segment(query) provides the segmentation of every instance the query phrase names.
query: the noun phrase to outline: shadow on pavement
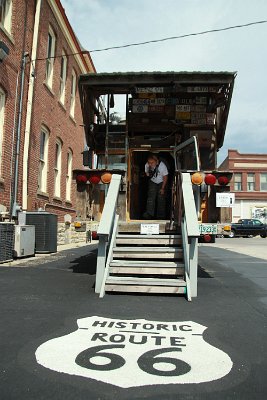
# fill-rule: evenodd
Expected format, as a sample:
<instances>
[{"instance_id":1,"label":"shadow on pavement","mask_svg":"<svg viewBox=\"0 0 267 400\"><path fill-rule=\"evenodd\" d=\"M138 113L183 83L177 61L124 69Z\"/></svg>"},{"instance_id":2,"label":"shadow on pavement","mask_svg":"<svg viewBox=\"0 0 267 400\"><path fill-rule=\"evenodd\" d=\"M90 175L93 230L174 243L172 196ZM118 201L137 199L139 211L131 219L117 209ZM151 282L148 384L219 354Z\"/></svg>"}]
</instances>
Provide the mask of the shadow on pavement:
<instances>
[{"instance_id":1,"label":"shadow on pavement","mask_svg":"<svg viewBox=\"0 0 267 400\"><path fill-rule=\"evenodd\" d=\"M209 274L204 268L199 265L198 266L198 277L201 278L215 278Z\"/></svg>"},{"instance_id":2,"label":"shadow on pavement","mask_svg":"<svg viewBox=\"0 0 267 400\"><path fill-rule=\"evenodd\" d=\"M92 275L96 274L97 256L97 249L95 249L95 250L85 255L71 261L71 264L74 264L68 269L72 269L74 273L82 273Z\"/></svg>"}]
</instances>

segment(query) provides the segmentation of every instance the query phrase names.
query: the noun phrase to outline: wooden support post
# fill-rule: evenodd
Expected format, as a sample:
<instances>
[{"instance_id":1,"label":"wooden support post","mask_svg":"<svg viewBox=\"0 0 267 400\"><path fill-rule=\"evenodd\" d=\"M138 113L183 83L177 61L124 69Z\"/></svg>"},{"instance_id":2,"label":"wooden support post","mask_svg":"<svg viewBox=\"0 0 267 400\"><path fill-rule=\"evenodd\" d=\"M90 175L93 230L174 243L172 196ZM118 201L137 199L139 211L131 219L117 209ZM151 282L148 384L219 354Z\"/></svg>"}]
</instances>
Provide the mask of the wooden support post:
<instances>
[{"instance_id":1,"label":"wooden support post","mask_svg":"<svg viewBox=\"0 0 267 400\"><path fill-rule=\"evenodd\" d=\"M106 247L107 249L106 235L104 235L99 237L98 253L97 260L96 280L95 287L95 291L96 293L100 293L102 283L104 275L105 270L106 258Z\"/></svg>"}]
</instances>

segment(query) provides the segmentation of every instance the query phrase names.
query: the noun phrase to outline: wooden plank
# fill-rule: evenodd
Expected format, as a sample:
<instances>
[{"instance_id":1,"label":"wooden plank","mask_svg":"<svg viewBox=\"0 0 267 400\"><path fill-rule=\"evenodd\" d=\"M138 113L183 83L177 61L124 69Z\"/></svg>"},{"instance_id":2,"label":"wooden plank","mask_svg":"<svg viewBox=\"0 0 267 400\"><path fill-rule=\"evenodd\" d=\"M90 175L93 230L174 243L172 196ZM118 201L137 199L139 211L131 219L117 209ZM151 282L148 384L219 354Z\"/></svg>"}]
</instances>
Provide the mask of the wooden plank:
<instances>
[{"instance_id":1,"label":"wooden plank","mask_svg":"<svg viewBox=\"0 0 267 400\"><path fill-rule=\"evenodd\" d=\"M140 278L133 277L113 276L109 276L106 281L106 284L130 285L134 285L163 286L174 286L172 287L185 286L186 282L182 279L170 279L148 278L144 277Z\"/></svg>"},{"instance_id":2,"label":"wooden plank","mask_svg":"<svg viewBox=\"0 0 267 400\"><path fill-rule=\"evenodd\" d=\"M137 260L113 260L110 264L110 266L119 267L117 266L136 267L149 267L166 268L164 267L174 268L179 267L184 268L184 264L183 262L165 261L151 261L141 260L143 261Z\"/></svg>"},{"instance_id":3,"label":"wooden plank","mask_svg":"<svg viewBox=\"0 0 267 400\"><path fill-rule=\"evenodd\" d=\"M130 259L128 258L135 259L141 259L139 258L146 259L177 259L181 260L182 258L182 254L181 252L169 253L152 253L154 252L148 253L130 253L132 254L125 253L113 252L113 259Z\"/></svg>"},{"instance_id":4,"label":"wooden plank","mask_svg":"<svg viewBox=\"0 0 267 400\"><path fill-rule=\"evenodd\" d=\"M182 249L181 248L161 247L114 247L113 251L119 253L144 253L150 253L148 252L157 253L181 253L182 251Z\"/></svg>"},{"instance_id":5,"label":"wooden plank","mask_svg":"<svg viewBox=\"0 0 267 400\"><path fill-rule=\"evenodd\" d=\"M143 275L147 274L166 275L178 275L182 276L184 273L184 269L182 268L157 268L149 267L151 268L137 267L110 267L110 273L123 274L138 274Z\"/></svg>"},{"instance_id":6,"label":"wooden plank","mask_svg":"<svg viewBox=\"0 0 267 400\"><path fill-rule=\"evenodd\" d=\"M152 239L156 238L163 239L167 238L174 239L181 238L181 235L177 234L166 234L150 235L132 234L123 234L119 233L117 236L117 238L143 238Z\"/></svg>"},{"instance_id":7,"label":"wooden plank","mask_svg":"<svg viewBox=\"0 0 267 400\"><path fill-rule=\"evenodd\" d=\"M173 287L147 286L138 286L130 285L132 286L117 285L113 285L107 284L105 288L106 293L107 292L124 292L155 293L176 294L186 294L186 287Z\"/></svg>"},{"instance_id":8,"label":"wooden plank","mask_svg":"<svg viewBox=\"0 0 267 400\"><path fill-rule=\"evenodd\" d=\"M157 237L153 238L141 238L143 237L135 238L123 238L117 237L116 242L116 244L123 244L142 245L179 245L183 242L181 238L173 239L169 238L159 239Z\"/></svg>"}]
</instances>

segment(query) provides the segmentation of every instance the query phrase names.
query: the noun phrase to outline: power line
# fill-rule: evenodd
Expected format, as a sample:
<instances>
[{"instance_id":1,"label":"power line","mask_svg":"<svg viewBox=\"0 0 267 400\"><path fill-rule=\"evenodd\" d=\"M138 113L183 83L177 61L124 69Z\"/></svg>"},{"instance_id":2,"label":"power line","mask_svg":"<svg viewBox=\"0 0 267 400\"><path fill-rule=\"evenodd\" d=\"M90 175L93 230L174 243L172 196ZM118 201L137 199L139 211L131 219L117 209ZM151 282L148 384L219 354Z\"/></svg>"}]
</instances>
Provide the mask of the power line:
<instances>
[{"instance_id":1,"label":"power line","mask_svg":"<svg viewBox=\"0 0 267 400\"><path fill-rule=\"evenodd\" d=\"M167 41L170 40L179 39L187 37L196 36L202 35L210 33L214 33L224 31L242 28L254 25L262 24L267 23L267 20L261 20L263 21L258 21L245 24L231 26L229 27L215 29L198 32L194 33L184 34L183 35L164 38L135 43L125 44L126 45L115 46L99 49L95 49L87 51L83 51L74 53L64 54L64 56L71 56L91 53L96 52L101 52L110 50L130 47L137 46L154 43ZM31 61L38 61L50 59L61 58L62 54L60 55L56 55L51 57L37 58Z\"/></svg>"},{"instance_id":2,"label":"power line","mask_svg":"<svg viewBox=\"0 0 267 400\"><path fill-rule=\"evenodd\" d=\"M218 32L223 31L240 28L246 27L259 24L267 23L267 19L262 21L258 21L245 24L238 25L222 28L210 30L199 32L170 37L159 39L141 42L128 44L119 46L114 46L101 49L96 49L90 50L89 49L90 53L95 52L99 52L106 51L114 49L117 49L130 47L137 46L154 43L183 38L193 36L203 35L205 34Z\"/></svg>"}]
</instances>

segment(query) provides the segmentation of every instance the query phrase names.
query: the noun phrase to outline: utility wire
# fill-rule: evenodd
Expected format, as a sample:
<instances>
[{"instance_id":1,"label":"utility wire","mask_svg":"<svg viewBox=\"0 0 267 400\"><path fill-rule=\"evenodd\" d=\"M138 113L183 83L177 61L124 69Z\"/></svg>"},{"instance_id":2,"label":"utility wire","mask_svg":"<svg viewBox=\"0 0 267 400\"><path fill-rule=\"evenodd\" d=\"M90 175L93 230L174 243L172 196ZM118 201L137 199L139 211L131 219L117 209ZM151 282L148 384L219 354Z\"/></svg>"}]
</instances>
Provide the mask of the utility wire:
<instances>
[{"instance_id":1,"label":"utility wire","mask_svg":"<svg viewBox=\"0 0 267 400\"><path fill-rule=\"evenodd\" d=\"M161 42L170 40L179 39L192 36L204 35L205 34L218 32L223 31L240 28L247 27L253 25L267 23L267 19L262 21L258 21L245 24L232 26L223 28L216 29L193 33L170 37L159 39L129 44L118 46L109 47L101 49L96 49L90 50L89 49L90 53L95 52L99 52L106 51L114 49L126 48L127 47L138 46L153 43Z\"/></svg>"},{"instance_id":2,"label":"utility wire","mask_svg":"<svg viewBox=\"0 0 267 400\"><path fill-rule=\"evenodd\" d=\"M170 40L179 39L187 37L196 36L202 35L210 33L214 33L224 31L235 29L242 28L254 25L262 24L267 23L267 20L261 20L263 21L258 21L245 24L231 26L229 27L215 29L209 30L193 33L185 34L178 36L169 37L165 38L152 40L141 42L122 45L118 46L114 46L100 49L95 49L87 51L76 52L76 53L65 54L65 56L71 56L81 54L86 54L96 52L102 52L110 50L130 47L137 46L154 43L167 41ZM54 55L56 56L41 58L37 58L31 61L37 61L57 58L61 58L63 56L61 55Z\"/></svg>"}]
</instances>

